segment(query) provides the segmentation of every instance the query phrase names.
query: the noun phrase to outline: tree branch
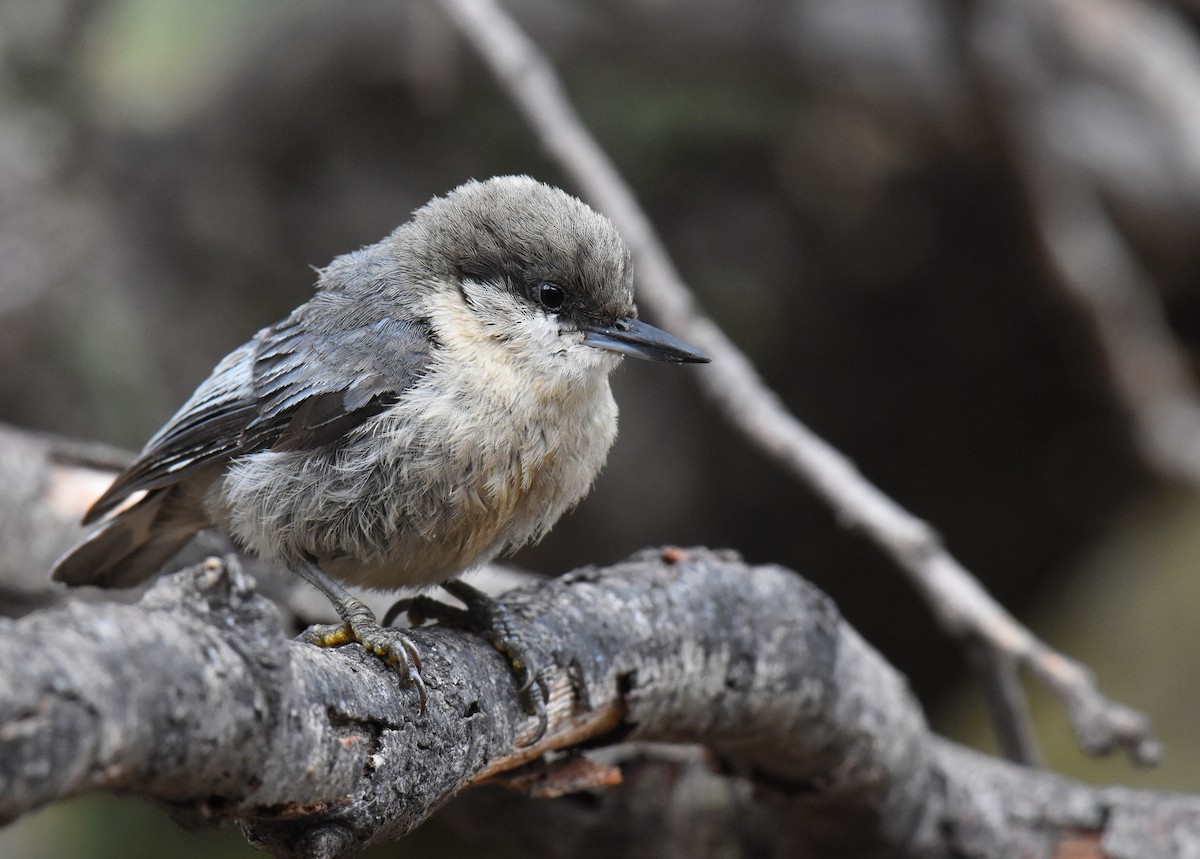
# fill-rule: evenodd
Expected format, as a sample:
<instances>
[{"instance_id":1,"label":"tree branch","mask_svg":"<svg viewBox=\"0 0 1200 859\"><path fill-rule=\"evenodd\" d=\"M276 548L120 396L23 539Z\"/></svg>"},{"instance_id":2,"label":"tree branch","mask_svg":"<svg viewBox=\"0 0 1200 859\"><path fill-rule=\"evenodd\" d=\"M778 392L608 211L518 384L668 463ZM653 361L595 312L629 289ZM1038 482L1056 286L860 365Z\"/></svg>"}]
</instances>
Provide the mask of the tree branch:
<instances>
[{"instance_id":1,"label":"tree branch","mask_svg":"<svg viewBox=\"0 0 1200 859\"><path fill-rule=\"evenodd\" d=\"M366 845L402 835L465 787L487 781L556 750L633 740L704 743L726 770L754 786L777 842L817 856L1050 856L1058 841L1083 829L1102 842L1129 827L1160 834L1117 856L1154 857L1153 843L1200 845L1200 800L1090 787L990 760L932 738L902 678L841 620L830 600L788 569L748 566L725 553L666 550L640 555L609 570L588 569L512 592L505 599L552 678L548 733L535 746L521 747L535 732L505 660L479 636L439 627L414 630L429 688L428 710L419 715L413 692L358 646L326 651L284 638L274 609L233 562L212 561L161 580L137 605L71 603L0 627L0 818L7 820L57 799L95 789L157 799L190 821L240 820L250 840L279 857L348 857Z\"/></svg>"},{"instance_id":2,"label":"tree branch","mask_svg":"<svg viewBox=\"0 0 1200 859\"><path fill-rule=\"evenodd\" d=\"M849 460L791 414L736 345L699 308L627 184L574 111L548 60L494 0L440 0L535 131L541 143L593 203L611 218L635 254L641 298L670 330L708 351L714 362L695 378L730 423L823 498L846 526L860 530L905 571L946 631L973 646L984 645L996 652L992 664L1025 667L1063 701L1082 749L1093 754L1124 748L1137 763L1154 763L1162 753L1145 716L1100 694L1087 668L1050 648L994 600L963 565L948 552L934 529L899 505L864 477ZM1023 698L1017 685L1001 675L996 681L1007 689L1007 696L993 696L996 701ZM1005 718L1019 734L1024 715L1020 707Z\"/></svg>"}]
</instances>

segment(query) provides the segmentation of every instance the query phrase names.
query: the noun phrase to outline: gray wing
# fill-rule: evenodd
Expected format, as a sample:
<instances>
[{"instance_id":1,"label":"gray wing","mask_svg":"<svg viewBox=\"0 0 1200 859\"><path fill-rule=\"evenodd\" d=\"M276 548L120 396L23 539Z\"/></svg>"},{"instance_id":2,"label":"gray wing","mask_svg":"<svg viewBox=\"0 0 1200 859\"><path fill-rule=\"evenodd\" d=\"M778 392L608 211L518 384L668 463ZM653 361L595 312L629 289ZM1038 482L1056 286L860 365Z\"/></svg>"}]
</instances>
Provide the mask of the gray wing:
<instances>
[{"instance_id":1,"label":"gray wing","mask_svg":"<svg viewBox=\"0 0 1200 859\"><path fill-rule=\"evenodd\" d=\"M100 518L134 492L168 487L213 464L239 455L266 450L305 450L336 442L362 423L387 408L419 377L428 362L431 337L428 322L362 314L360 301L328 293L297 309L289 318L260 332L254 339L226 357L169 422L150 439L140 456L87 512L85 524Z\"/></svg>"}]
</instances>

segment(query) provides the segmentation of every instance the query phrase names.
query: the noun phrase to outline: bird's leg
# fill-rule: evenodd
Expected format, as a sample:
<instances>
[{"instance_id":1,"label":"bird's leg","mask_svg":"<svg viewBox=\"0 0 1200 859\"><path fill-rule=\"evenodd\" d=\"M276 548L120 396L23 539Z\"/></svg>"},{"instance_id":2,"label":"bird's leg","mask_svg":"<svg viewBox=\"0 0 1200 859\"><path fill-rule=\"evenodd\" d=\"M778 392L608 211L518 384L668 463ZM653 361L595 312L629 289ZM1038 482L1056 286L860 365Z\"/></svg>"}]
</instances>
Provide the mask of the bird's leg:
<instances>
[{"instance_id":1,"label":"bird's leg","mask_svg":"<svg viewBox=\"0 0 1200 859\"><path fill-rule=\"evenodd\" d=\"M526 745L531 745L541 739L548 725L548 717L545 706L549 699L549 685L542 671L538 669L529 649L523 643L513 616L503 602L460 580L442 583L442 587L465 604L465 611L424 595L403 599L394 604L385 615L384 626L388 625L399 615L407 613L411 623L417 626L427 620L435 620L440 625L481 633L507 658L519 682L519 692L526 710L538 720L538 732Z\"/></svg>"},{"instance_id":2,"label":"bird's leg","mask_svg":"<svg viewBox=\"0 0 1200 859\"><path fill-rule=\"evenodd\" d=\"M419 696L420 711L424 714L427 697L426 687L420 673L421 659L416 646L402 631L381 626L370 609L324 572L314 561L306 559L292 566L293 570L325 595L342 619L342 624L316 624L301 634L300 639L322 647L334 647L352 643L358 643L403 674L405 684L415 687Z\"/></svg>"},{"instance_id":3,"label":"bird's leg","mask_svg":"<svg viewBox=\"0 0 1200 859\"><path fill-rule=\"evenodd\" d=\"M549 685L543 673L537 666L530 651L523 642L516 622L505 604L461 580L443 582L442 587L465 604L472 626L483 634L508 660L519 682L519 692L527 711L538 719L538 731L528 744L536 743L545 733L548 723L546 705L549 699Z\"/></svg>"}]
</instances>

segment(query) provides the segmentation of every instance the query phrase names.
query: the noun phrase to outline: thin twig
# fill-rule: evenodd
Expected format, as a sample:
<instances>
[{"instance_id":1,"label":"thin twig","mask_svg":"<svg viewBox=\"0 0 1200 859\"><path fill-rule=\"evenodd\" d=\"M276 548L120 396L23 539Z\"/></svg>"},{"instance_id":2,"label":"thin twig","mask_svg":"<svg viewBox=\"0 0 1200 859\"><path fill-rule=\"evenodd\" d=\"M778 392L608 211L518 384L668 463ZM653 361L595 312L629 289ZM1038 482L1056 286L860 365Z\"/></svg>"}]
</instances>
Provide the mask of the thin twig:
<instances>
[{"instance_id":1,"label":"thin twig","mask_svg":"<svg viewBox=\"0 0 1200 859\"><path fill-rule=\"evenodd\" d=\"M1054 113L1047 97L1074 81L1055 79L1065 64L1098 65L1119 77L1126 88L1167 114L1187 177L1200 184L1200 44L1171 10L1128 0L1059 0L1049 3L1007 0L972 4L970 49L983 89L982 103L993 108L993 122L1008 151L1050 272L1060 288L1091 321L1117 393L1128 411L1143 458L1161 473L1200 489L1200 394L1172 334L1159 295L1150 276L1109 214L1098 180L1065 149L1047 120ZM1066 699L1076 724L1089 722L1097 702L1080 696ZM1113 734L1103 731L1082 734L1083 745L1103 752L1113 747ZM1053 683L1056 673L1076 670L1045 654L1039 668ZM1143 716L1128 710L1111 714L1130 731L1137 731Z\"/></svg>"},{"instance_id":2,"label":"thin twig","mask_svg":"<svg viewBox=\"0 0 1200 859\"><path fill-rule=\"evenodd\" d=\"M536 132L542 144L596 206L611 218L635 254L642 298L666 326L711 354L713 363L695 377L729 422L823 497L844 524L862 531L904 569L949 633L960 638L978 638L1030 670L1065 702L1077 735L1086 751L1123 747L1140 764L1156 761L1159 747L1150 734L1148 719L1100 695L1088 670L1049 648L997 603L944 547L934 529L899 505L861 475L848 459L793 416L764 382L744 353L700 310L626 183L575 113L549 61L494 0L440 0Z\"/></svg>"},{"instance_id":3,"label":"thin twig","mask_svg":"<svg viewBox=\"0 0 1200 859\"><path fill-rule=\"evenodd\" d=\"M1018 668L1008 655L984 642L975 642L967 645L968 659L983 690L989 714L1005 714L1000 718L993 716L993 724L1000 753L1006 758L1030 766L1041 767L1042 761Z\"/></svg>"}]
</instances>

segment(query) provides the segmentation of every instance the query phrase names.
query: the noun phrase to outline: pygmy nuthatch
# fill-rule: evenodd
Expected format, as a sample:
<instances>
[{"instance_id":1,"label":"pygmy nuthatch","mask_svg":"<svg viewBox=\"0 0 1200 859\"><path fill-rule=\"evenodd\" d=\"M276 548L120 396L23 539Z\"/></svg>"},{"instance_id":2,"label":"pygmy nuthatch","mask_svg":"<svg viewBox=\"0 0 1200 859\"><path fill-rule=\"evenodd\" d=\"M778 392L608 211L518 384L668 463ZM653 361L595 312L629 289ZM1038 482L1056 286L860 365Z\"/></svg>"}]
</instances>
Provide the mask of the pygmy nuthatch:
<instances>
[{"instance_id":1,"label":"pygmy nuthatch","mask_svg":"<svg viewBox=\"0 0 1200 859\"><path fill-rule=\"evenodd\" d=\"M241 546L306 578L332 601L344 623L311 638L322 645L359 641L400 669L423 693L417 652L403 632L381 628L369 610L337 582L385 589L441 583L504 552L538 539L589 490L615 437L617 412L607 378L623 354L669 362L707 362L698 350L635 318L630 253L610 222L567 193L521 176L468 183L426 204L384 241L337 258L320 272L314 297L228 355L86 514L85 524L105 517L97 530L55 564L54 578L72 585L130 586L151 576L201 529L223 526Z\"/></svg>"}]
</instances>

